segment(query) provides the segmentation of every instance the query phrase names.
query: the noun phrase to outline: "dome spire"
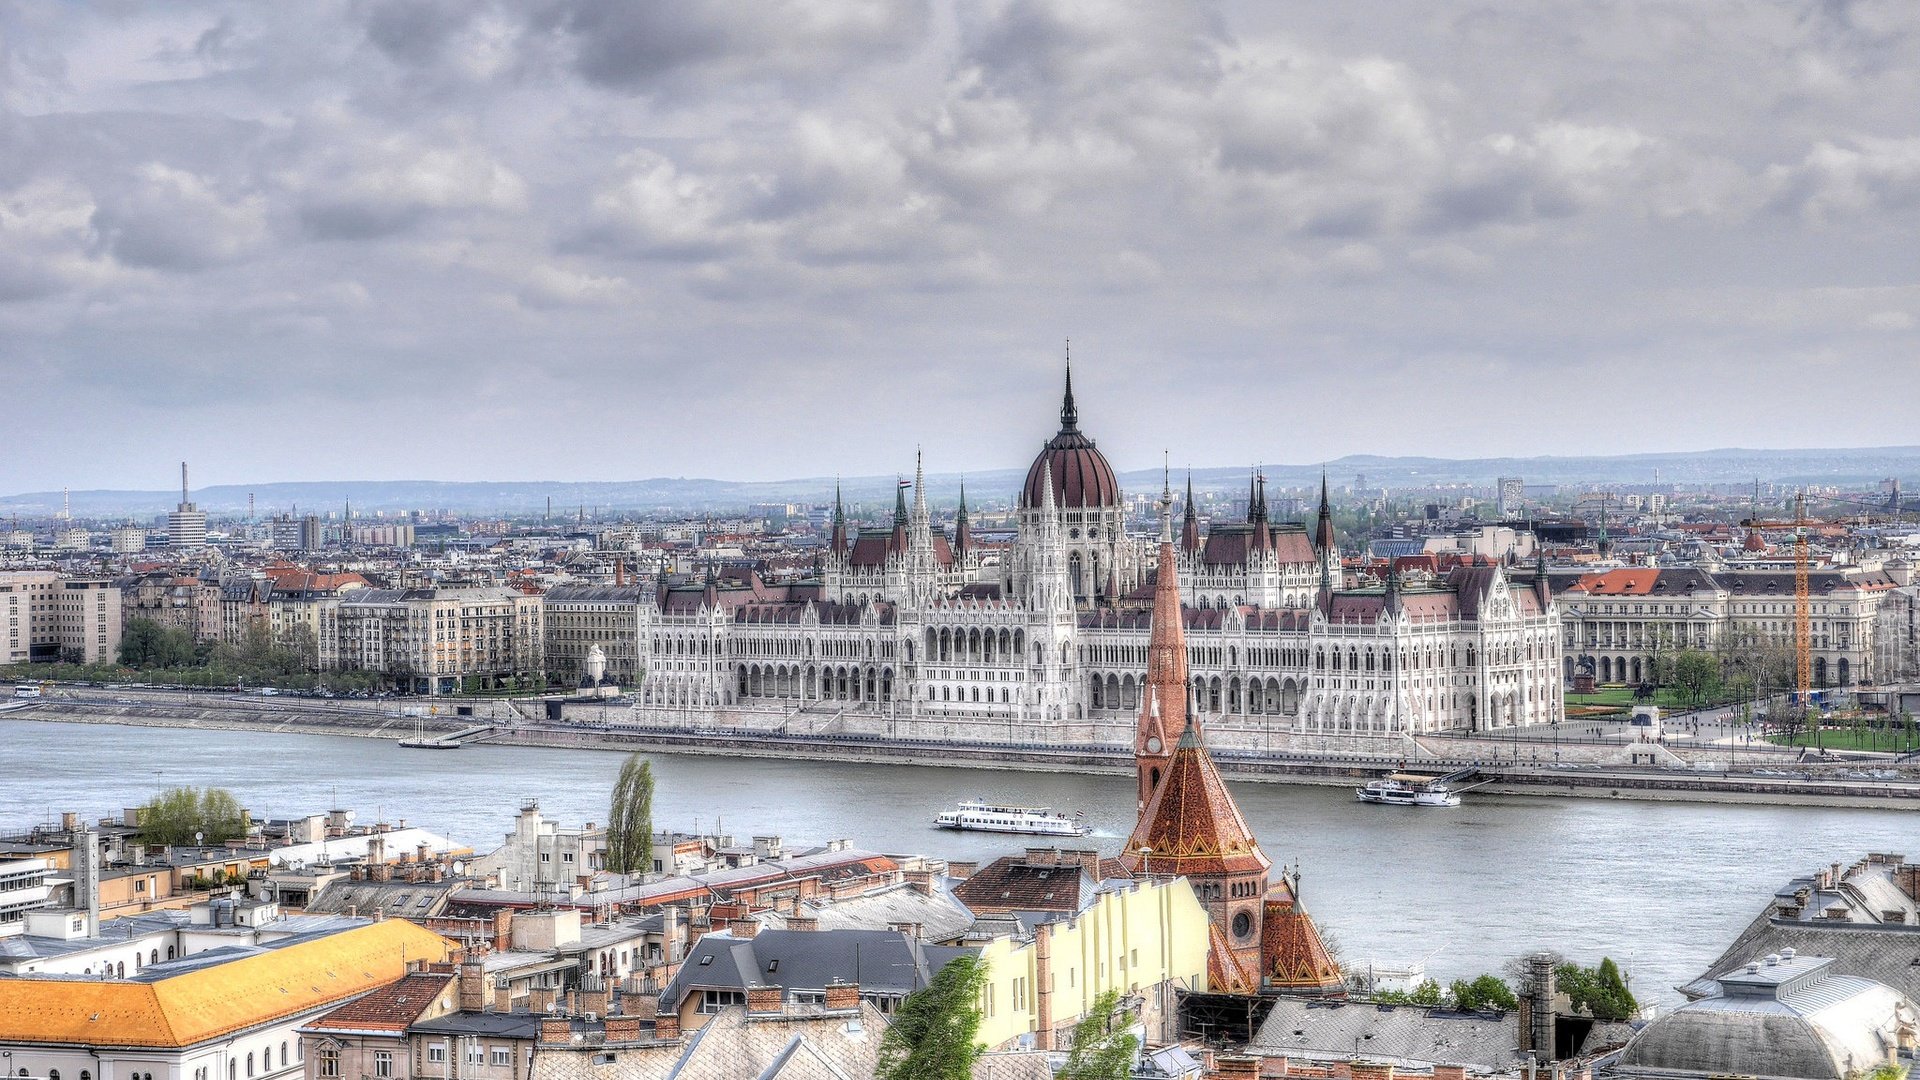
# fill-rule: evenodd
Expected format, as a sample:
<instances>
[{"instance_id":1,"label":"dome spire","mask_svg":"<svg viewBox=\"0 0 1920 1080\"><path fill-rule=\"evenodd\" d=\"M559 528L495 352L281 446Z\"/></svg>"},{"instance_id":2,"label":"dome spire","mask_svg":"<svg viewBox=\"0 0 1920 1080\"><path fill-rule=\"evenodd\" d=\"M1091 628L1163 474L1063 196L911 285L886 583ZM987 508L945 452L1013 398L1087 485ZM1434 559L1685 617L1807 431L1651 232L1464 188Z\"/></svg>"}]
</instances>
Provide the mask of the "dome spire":
<instances>
[{"instance_id":1,"label":"dome spire","mask_svg":"<svg viewBox=\"0 0 1920 1080\"><path fill-rule=\"evenodd\" d=\"M1065 389L1061 413L1061 432L1077 432L1077 409L1072 390L1071 376L1070 340L1067 338L1065 372Z\"/></svg>"}]
</instances>

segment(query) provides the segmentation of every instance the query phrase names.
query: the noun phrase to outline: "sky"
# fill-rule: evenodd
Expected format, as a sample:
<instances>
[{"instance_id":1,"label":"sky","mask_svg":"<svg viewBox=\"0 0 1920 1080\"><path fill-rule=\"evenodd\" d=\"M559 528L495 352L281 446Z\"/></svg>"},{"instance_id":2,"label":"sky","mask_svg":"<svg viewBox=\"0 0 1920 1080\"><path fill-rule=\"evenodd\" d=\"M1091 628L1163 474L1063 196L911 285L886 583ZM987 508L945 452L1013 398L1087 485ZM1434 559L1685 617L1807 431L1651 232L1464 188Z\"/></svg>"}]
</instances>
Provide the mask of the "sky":
<instances>
[{"instance_id":1,"label":"sky","mask_svg":"<svg viewBox=\"0 0 1920 1080\"><path fill-rule=\"evenodd\" d=\"M699 0L638 4L571 0L258 3L0 0L0 491L169 486L186 458L198 484L337 479L755 479L910 470L916 446L936 472L1021 466L1056 428L1062 358L1070 338L1082 424L1119 467L1315 462L1353 453L1457 456L1912 444L1920 362L1920 5L1908 0L1572 0L1551 4L1344 0L1340 4Z\"/></svg>"}]
</instances>

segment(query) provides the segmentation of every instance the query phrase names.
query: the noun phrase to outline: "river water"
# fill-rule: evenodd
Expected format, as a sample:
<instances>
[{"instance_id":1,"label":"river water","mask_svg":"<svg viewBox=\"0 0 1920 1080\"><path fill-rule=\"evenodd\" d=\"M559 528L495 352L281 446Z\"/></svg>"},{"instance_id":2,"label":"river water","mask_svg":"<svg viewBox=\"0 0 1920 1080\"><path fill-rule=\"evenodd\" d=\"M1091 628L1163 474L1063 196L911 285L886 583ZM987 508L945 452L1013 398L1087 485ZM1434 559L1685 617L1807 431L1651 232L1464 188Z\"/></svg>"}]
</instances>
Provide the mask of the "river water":
<instances>
[{"instance_id":1,"label":"river water","mask_svg":"<svg viewBox=\"0 0 1920 1080\"><path fill-rule=\"evenodd\" d=\"M1498 970L1509 959L1543 946L1592 963L1611 955L1630 973L1635 994L1669 1004L1679 1000L1670 988L1699 974L1791 875L1877 851L1915 853L1920 820L1912 811L1783 807L1473 795L1458 809L1425 811L1359 804L1345 788L1235 783L1234 796L1275 864L1300 864L1305 903L1348 963L1421 961L1442 982ZM361 822L403 819L485 851L497 846L523 800L537 799L545 815L570 825L607 819L607 796L623 757L602 751L469 745L457 751L406 751L384 742L337 736L31 722L0 717L0 828L17 829L77 809L89 820L138 804L164 785L226 786L257 816L297 816L337 806L355 809ZM1084 812L1095 830L1088 842L1115 854L1133 824L1132 777L656 755L654 821L661 828L722 828L738 838L778 833L793 847L843 837L869 849L983 861L1021 849L1022 838L936 831L927 824L936 812L975 795Z\"/></svg>"}]
</instances>

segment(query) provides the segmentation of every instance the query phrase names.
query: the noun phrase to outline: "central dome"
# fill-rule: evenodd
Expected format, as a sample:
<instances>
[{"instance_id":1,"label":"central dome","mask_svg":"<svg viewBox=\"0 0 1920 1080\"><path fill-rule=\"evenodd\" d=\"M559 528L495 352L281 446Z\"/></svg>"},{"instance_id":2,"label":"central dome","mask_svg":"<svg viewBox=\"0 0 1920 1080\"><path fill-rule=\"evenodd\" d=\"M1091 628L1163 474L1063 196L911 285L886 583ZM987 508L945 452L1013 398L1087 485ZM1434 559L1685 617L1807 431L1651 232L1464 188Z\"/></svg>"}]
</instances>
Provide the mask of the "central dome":
<instances>
[{"instance_id":1,"label":"central dome","mask_svg":"<svg viewBox=\"0 0 1920 1080\"><path fill-rule=\"evenodd\" d=\"M1071 373L1069 367L1061 415L1061 429L1036 458L1029 469L1020 498L1021 508L1037 508L1043 503L1044 478L1050 471L1056 505L1062 508L1104 508L1120 506L1120 489L1112 467L1091 440L1082 434L1077 425L1077 412L1071 388Z\"/></svg>"}]
</instances>

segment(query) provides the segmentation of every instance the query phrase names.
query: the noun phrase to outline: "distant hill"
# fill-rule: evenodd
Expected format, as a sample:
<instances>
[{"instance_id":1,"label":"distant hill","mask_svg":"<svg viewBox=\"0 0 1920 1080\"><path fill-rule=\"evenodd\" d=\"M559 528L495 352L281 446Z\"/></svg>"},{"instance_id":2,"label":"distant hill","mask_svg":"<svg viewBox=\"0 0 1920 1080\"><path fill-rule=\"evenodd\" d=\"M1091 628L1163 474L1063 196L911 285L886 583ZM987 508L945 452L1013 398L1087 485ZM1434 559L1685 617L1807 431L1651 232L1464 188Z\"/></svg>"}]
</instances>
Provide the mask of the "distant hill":
<instances>
[{"instance_id":1,"label":"distant hill","mask_svg":"<svg viewBox=\"0 0 1920 1080\"><path fill-rule=\"evenodd\" d=\"M550 498L554 518L568 519L581 512L727 512L770 503L830 501L836 481L828 476L772 481L750 482L697 478L662 478L608 482L514 481L489 482L343 481L214 486L194 490L195 503L217 517L245 512L251 493L258 514L341 511L350 500L355 511L443 510L509 515L545 512ZM1367 487L1400 489L1458 484L1490 487L1499 476L1520 476L1529 484L1652 486L1744 483L1813 484L1866 487L1888 477L1902 477L1903 486L1920 486L1920 446L1849 449L1754 450L1740 449L1586 457L1521 457L1458 459L1353 455L1326 463L1324 469L1335 488L1348 487L1363 475ZM69 495L76 518L150 517L174 508L176 491L86 490ZM978 509L1010 503L1024 475L1022 470L1000 469L966 474L969 502ZM840 481L849 506L882 511L894 501L895 476L848 477ZM42 517L60 510L62 493L41 491L0 497L0 516ZM1262 465L1271 489L1317 487L1323 465ZM1194 469L1194 483L1207 491L1238 491L1249 481L1249 465ZM1122 471L1120 481L1128 491L1149 492L1161 486L1159 469ZM928 476L929 498L948 503L958 494L960 474ZM1176 488L1185 485L1185 469L1173 477Z\"/></svg>"}]
</instances>

